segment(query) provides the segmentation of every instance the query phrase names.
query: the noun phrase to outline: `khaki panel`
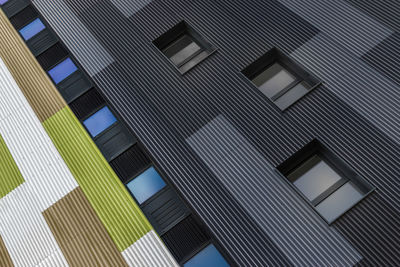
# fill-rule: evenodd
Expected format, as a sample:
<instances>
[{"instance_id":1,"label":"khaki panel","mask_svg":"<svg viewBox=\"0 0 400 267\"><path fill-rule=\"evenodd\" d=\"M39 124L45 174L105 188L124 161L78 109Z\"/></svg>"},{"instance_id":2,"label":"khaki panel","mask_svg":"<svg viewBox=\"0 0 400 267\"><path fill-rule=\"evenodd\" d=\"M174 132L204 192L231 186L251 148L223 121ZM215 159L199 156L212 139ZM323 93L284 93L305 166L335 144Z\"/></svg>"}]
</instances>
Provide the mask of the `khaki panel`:
<instances>
[{"instance_id":1,"label":"khaki panel","mask_svg":"<svg viewBox=\"0 0 400 267\"><path fill-rule=\"evenodd\" d=\"M85 197L80 187L78 187L59 201L45 211L43 214L61 249L66 259L70 266L127 266L122 256L108 234L101 222L96 215L93 209Z\"/></svg>"},{"instance_id":2,"label":"khaki panel","mask_svg":"<svg viewBox=\"0 0 400 267\"><path fill-rule=\"evenodd\" d=\"M7 249L0 235L0 266L8 267L12 267L14 266L11 259Z\"/></svg>"},{"instance_id":3,"label":"khaki panel","mask_svg":"<svg viewBox=\"0 0 400 267\"><path fill-rule=\"evenodd\" d=\"M42 122L53 115L58 111L62 109L66 104L48 76L41 67L22 39L6 17L4 13L0 9L0 56L7 66L13 77L29 102L31 106L40 120Z\"/></svg>"}]
</instances>

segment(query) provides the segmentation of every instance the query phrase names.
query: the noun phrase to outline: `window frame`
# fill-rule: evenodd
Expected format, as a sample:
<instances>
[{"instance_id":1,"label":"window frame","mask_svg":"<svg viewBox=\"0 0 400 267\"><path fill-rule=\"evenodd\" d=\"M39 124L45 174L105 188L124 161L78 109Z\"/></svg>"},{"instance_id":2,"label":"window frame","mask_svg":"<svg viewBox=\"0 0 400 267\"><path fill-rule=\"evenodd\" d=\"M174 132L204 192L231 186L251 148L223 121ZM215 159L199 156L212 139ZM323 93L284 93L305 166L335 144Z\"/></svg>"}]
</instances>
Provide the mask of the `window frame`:
<instances>
[{"instance_id":1,"label":"window frame","mask_svg":"<svg viewBox=\"0 0 400 267\"><path fill-rule=\"evenodd\" d=\"M208 39L202 36L191 24L184 20L182 20L179 22L152 41L152 44L159 53L161 53L164 58L182 75L186 74L188 72L204 61L209 57L215 53L218 49L210 43ZM177 65L166 55L164 51L185 34L191 37L192 41L197 44L200 48L200 50L195 52L195 53L184 60L184 61ZM192 66L185 70L181 70L181 68L201 54L201 53L206 52L208 53L196 63Z\"/></svg>"},{"instance_id":2,"label":"window frame","mask_svg":"<svg viewBox=\"0 0 400 267\"><path fill-rule=\"evenodd\" d=\"M134 175L128 179L124 182L124 185L126 189L137 204L140 208L147 205L149 203L157 197L160 193L165 191L169 188L171 188L169 183L164 177L157 166L152 162L151 162L141 169ZM139 203L139 202L134 195L129 189L127 185L146 171L151 168L152 167L153 167L165 183L165 186L158 191L150 197L144 201L145 202Z\"/></svg>"},{"instance_id":3,"label":"window frame","mask_svg":"<svg viewBox=\"0 0 400 267\"><path fill-rule=\"evenodd\" d=\"M376 187L372 185L369 181L355 172L346 161L340 158L330 150L327 146L316 139L314 139L308 143L285 160L280 165L275 168L275 170L289 185L312 209L320 217L329 225L331 225L375 191ZM312 201L286 176L298 168L314 155L318 155L326 164L340 175L341 179L332 185L327 189L321 193ZM362 194L362 197L343 211L337 215L330 221L329 221L317 211L316 207L335 192L338 190L348 182L352 182Z\"/></svg>"},{"instance_id":4,"label":"window frame","mask_svg":"<svg viewBox=\"0 0 400 267\"><path fill-rule=\"evenodd\" d=\"M256 87L259 93L270 102L271 102L282 112L288 109L316 88L322 84L322 81L314 75L299 63L276 47L274 47L254 61L242 70L241 74L245 76L252 86ZM259 87L254 83L254 79L269 68L276 63L282 66L285 70L295 77L295 80L288 85L273 96L269 97L261 91ZM276 102L287 93L303 82L309 85L307 92L293 101L288 105L284 107L280 107Z\"/></svg>"},{"instance_id":5,"label":"window frame","mask_svg":"<svg viewBox=\"0 0 400 267\"><path fill-rule=\"evenodd\" d=\"M95 142L104 134L119 123L120 122L118 117L116 115L113 110L107 103L103 103L103 104L96 108L81 119L80 120L81 123L93 141ZM85 121L99 111L105 107L109 107L108 108L113 115L116 119L116 121L108 127L101 132L95 136L92 136L92 135L89 130L84 123L84 121Z\"/></svg>"}]
</instances>

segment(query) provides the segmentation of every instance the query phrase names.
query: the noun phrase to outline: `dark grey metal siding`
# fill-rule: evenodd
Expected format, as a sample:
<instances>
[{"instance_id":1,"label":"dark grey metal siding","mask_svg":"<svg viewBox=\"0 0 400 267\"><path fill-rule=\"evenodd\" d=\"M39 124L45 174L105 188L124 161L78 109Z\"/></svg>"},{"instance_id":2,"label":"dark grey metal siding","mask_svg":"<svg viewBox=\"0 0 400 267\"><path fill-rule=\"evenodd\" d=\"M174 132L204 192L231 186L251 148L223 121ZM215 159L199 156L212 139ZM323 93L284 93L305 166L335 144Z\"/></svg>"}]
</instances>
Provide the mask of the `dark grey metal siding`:
<instances>
[{"instance_id":1,"label":"dark grey metal siding","mask_svg":"<svg viewBox=\"0 0 400 267\"><path fill-rule=\"evenodd\" d=\"M400 162L398 86L382 73L366 67L362 57L393 32L394 28L386 29L359 9L342 13L347 16L360 16L376 29L385 29L377 38L368 39L368 43L357 45L355 39L346 43L338 42L344 36L332 25L325 25L323 20L317 20L317 13L324 8L322 4L307 12L286 1L212 1L167 1L155 0L128 18L109 1L37 0L33 1L57 32L69 30L73 33L59 35L93 77L97 85L147 148L159 165L178 188L238 264L244 266L267 265L311 265L330 262L333 266L337 258L328 256L333 248L331 241L317 239L313 225L304 225L301 230L309 233L308 242L317 248L313 257L288 258L266 229L269 225L261 219L257 219L245 203L238 201L240 194L236 194L220 181L220 176L227 177L224 173L216 175L185 141L221 113L271 166L276 166L316 136L376 187L376 191L331 226L325 231L341 233L351 244L340 243L343 263L351 264L357 257L354 248L364 257L361 263L383 265L399 265L399 232L400 195L399 190ZM239 71L274 46L292 55L327 83L309 94L283 114L257 90ZM182 77L150 42L183 19L187 21L212 44L218 48L217 52ZM255 202L266 205L268 200L250 190L242 192ZM305 203L290 198L285 200L296 202L304 211L309 208ZM277 179L264 173L254 180ZM340 14L332 13L329 21L341 20ZM250 173L242 164L237 173ZM295 218L296 212L289 209L286 216ZM340 10L341 0L329 10ZM59 15L68 9L75 16ZM93 42L97 50L87 55ZM258 157L248 156L248 162L257 161ZM287 231L292 234L297 232L289 227ZM200 145L210 146L205 139ZM376 91L378 85L382 98ZM368 86L366 79L374 86ZM73 31L78 28L87 30ZM308 19L314 14L316 18Z\"/></svg>"}]
</instances>

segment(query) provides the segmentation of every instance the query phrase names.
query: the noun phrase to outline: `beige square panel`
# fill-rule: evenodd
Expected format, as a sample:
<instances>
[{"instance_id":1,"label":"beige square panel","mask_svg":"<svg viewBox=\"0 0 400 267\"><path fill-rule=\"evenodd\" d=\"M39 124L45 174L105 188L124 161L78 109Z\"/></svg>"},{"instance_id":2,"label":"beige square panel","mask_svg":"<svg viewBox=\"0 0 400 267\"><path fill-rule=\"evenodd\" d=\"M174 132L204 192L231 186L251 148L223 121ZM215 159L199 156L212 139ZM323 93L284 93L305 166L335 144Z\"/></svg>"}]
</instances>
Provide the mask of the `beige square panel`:
<instances>
[{"instance_id":1,"label":"beige square panel","mask_svg":"<svg viewBox=\"0 0 400 267\"><path fill-rule=\"evenodd\" d=\"M84 195L80 187L78 187L52 206L42 213L43 214L61 250L70 266L128 266L110 237L88 201Z\"/></svg>"}]
</instances>

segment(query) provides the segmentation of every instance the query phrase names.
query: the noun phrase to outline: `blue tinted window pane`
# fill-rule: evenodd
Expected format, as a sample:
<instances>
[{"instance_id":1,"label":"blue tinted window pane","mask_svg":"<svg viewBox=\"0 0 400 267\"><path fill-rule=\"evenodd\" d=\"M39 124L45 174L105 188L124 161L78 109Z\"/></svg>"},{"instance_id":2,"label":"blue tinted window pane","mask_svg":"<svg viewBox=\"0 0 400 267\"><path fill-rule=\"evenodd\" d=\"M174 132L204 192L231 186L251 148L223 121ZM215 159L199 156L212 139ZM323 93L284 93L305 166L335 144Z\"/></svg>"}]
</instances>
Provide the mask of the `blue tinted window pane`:
<instances>
[{"instance_id":1,"label":"blue tinted window pane","mask_svg":"<svg viewBox=\"0 0 400 267\"><path fill-rule=\"evenodd\" d=\"M0 0L0 5L2 5L6 3L7 2L9 1L7 0Z\"/></svg>"},{"instance_id":2,"label":"blue tinted window pane","mask_svg":"<svg viewBox=\"0 0 400 267\"><path fill-rule=\"evenodd\" d=\"M85 126L88 130L92 137L95 137L102 132L108 128L118 120L115 117L111 112L107 106L106 106L101 109L95 113L83 122Z\"/></svg>"},{"instance_id":3,"label":"blue tinted window pane","mask_svg":"<svg viewBox=\"0 0 400 267\"><path fill-rule=\"evenodd\" d=\"M21 29L19 31L22 36L26 42L28 40L40 32L45 29L45 26L39 18L36 19Z\"/></svg>"},{"instance_id":4,"label":"blue tinted window pane","mask_svg":"<svg viewBox=\"0 0 400 267\"><path fill-rule=\"evenodd\" d=\"M166 186L164 181L155 169L154 167L151 167L137 177L127 184L128 189L129 189L139 203L140 205L144 202L159 191Z\"/></svg>"},{"instance_id":5,"label":"blue tinted window pane","mask_svg":"<svg viewBox=\"0 0 400 267\"><path fill-rule=\"evenodd\" d=\"M230 266L223 257L213 244L211 244L205 248L184 264L184 267L228 267Z\"/></svg>"},{"instance_id":6,"label":"blue tinted window pane","mask_svg":"<svg viewBox=\"0 0 400 267\"><path fill-rule=\"evenodd\" d=\"M52 69L49 71L48 72L51 77L56 84L57 84L62 81L73 73L79 69L75 65L69 57L62 62L57 65Z\"/></svg>"}]
</instances>

